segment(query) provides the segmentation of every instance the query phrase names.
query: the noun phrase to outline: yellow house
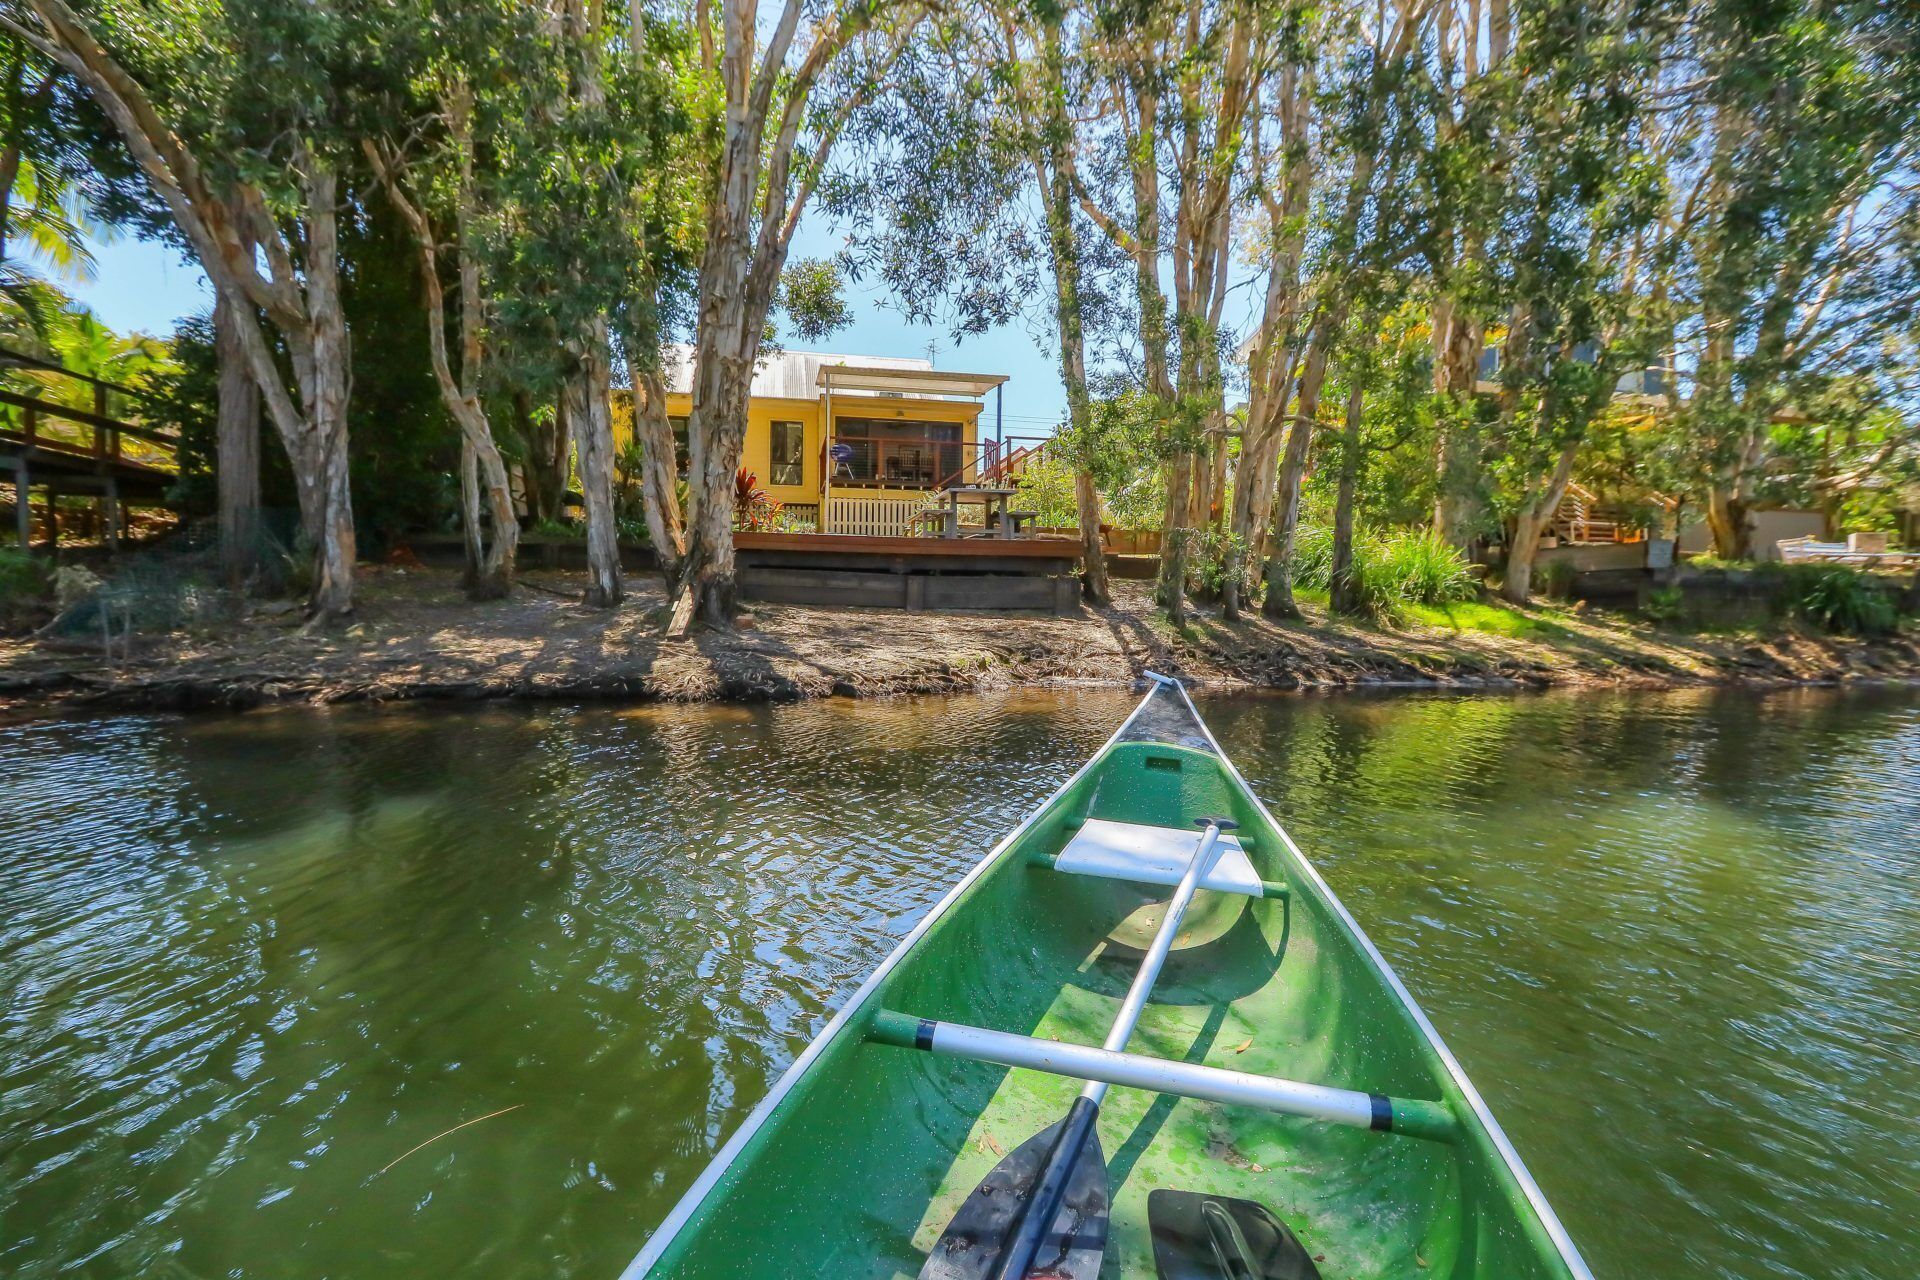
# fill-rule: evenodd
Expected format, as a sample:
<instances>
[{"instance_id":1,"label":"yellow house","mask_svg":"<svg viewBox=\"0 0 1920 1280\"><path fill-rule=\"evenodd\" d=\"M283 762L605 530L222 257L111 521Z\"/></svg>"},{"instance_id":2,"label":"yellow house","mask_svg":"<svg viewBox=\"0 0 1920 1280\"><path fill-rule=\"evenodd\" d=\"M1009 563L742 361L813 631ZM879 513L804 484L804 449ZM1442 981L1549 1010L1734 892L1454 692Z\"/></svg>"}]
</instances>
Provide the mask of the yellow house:
<instances>
[{"instance_id":1,"label":"yellow house","mask_svg":"<svg viewBox=\"0 0 1920 1280\"><path fill-rule=\"evenodd\" d=\"M1002 449L999 395L1006 377L935 370L929 360L787 351L763 359L750 389L749 416L741 463L783 507L788 527L849 534L904 534L935 493L949 487L977 483L991 474ZM679 344L667 350L667 409L685 471L687 418L691 408L691 347ZM984 396L995 392L995 412L983 439Z\"/></svg>"}]
</instances>

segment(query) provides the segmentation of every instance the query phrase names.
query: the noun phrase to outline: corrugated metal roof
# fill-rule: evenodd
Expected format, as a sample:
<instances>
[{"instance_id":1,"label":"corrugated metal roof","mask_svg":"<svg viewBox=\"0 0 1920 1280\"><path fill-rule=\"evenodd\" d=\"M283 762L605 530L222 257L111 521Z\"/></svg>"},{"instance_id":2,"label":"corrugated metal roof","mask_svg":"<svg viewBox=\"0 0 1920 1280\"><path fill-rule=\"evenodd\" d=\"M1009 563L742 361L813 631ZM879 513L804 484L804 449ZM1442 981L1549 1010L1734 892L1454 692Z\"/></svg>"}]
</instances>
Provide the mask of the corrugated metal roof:
<instances>
[{"instance_id":1,"label":"corrugated metal roof","mask_svg":"<svg viewBox=\"0 0 1920 1280\"><path fill-rule=\"evenodd\" d=\"M913 371L932 371L933 363L924 359L797 351L782 351L763 358L756 370L750 389L751 396L813 400L819 398L818 375L822 365L846 365L867 368L894 368ZM693 355L692 344L669 344L663 352L669 393L691 394Z\"/></svg>"}]
</instances>

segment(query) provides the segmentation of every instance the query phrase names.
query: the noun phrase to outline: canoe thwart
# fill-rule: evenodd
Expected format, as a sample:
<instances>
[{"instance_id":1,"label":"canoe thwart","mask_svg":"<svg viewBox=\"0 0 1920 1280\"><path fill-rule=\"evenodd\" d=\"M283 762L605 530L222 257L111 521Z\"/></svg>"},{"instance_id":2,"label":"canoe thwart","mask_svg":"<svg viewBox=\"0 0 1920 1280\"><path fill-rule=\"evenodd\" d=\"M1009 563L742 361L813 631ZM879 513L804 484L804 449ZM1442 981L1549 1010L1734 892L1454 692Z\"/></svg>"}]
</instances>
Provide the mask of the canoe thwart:
<instances>
[{"instance_id":1,"label":"canoe thwart","mask_svg":"<svg viewBox=\"0 0 1920 1280\"><path fill-rule=\"evenodd\" d=\"M878 1043L1225 1104L1244 1106L1347 1126L1449 1141L1458 1133L1458 1120L1445 1102L1402 1098L1262 1076L1249 1073L1007 1033L881 1009L870 1022L866 1038Z\"/></svg>"},{"instance_id":2,"label":"canoe thwart","mask_svg":"<svg viewBox=\"0 0 1920 1280\"><path fill-rule=\"evenodd\" d=\"M1059 852L1045 861L1058 871L1158 885L1178 885L1194 850L1194 836L1191 830L1088 818ZM1287 887L1260 879L1239 839L1222 827L1216 858L1199 882L1201 888L1259 898L1285 896Z\"/></svg>"}]
</instances>

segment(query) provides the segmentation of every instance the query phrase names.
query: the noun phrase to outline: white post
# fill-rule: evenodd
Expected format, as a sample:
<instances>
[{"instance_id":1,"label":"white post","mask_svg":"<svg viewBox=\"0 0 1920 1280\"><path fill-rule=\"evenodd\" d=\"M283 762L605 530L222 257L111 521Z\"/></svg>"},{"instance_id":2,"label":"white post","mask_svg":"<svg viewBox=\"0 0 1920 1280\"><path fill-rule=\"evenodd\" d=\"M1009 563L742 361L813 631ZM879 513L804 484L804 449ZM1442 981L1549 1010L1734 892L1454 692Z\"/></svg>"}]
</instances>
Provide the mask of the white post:
<instances>
[{"instance_id":1,"label":"white post","mask_svg":"<svg viewBox=\"0 0 1920 1280\"><path fill-rule=\"evenodd\" d=\"M822 477L820 510L817 522L817 531L824 534L830 532L827 526L827 518L833 462L832 454L833 442L833 379L830 365L826 369L822 395L822 449L821 453Z\"/></svg>"}]
</instances>

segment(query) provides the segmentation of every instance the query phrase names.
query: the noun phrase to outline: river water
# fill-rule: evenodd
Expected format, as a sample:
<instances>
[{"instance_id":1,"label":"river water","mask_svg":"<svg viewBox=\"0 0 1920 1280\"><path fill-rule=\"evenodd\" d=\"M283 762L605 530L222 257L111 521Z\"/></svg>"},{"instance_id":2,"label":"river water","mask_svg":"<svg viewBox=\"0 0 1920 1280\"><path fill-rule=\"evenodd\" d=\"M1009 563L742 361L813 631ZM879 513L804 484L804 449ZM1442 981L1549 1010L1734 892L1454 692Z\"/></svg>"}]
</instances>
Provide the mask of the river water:
<instances>
[{"instance_id":1,"label":"river water","mask_svg":"<svg viewBox=\"0 0 1920 1280\"><path fill-rule=\"evenodd\" d=\"M55 719L0 725L0 1274L171 1277L611 1276L828 1013L968 865L1107 736L1131 699L1104 691L753 708L278 711L230 717ZM1601 1277L1912 1277L1920 1264L1920 697L1912 692L1243 699L1202 704L1220 738L1402 975L1473 1076Z\"/></svg>"}]
</instances>

